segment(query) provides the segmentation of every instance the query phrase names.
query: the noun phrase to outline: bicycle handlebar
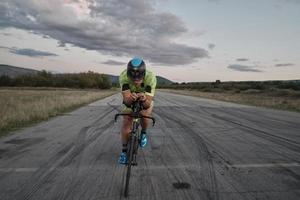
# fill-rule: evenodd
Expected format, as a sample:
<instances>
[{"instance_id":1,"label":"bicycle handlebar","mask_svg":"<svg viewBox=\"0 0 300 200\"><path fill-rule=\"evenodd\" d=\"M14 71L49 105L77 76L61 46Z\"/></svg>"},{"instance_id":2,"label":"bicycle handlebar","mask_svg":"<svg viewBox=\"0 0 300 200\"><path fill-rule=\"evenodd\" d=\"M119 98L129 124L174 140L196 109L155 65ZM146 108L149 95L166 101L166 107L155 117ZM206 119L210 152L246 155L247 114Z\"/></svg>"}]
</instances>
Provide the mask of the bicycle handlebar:
<instances>
[{"instance_id":1,"label":"bicycle handlebar","mask_svg":"<svg viewBox=\"0 0 300 200\"><path fill-rule=\"evenodd\" d=\"M121 116L130 116L130 117L143 119L144 118L151 119L152 121L152 125L154 126L156 121L155 118L149 116L145 116L141 115L140 114L136 115L132 113L133 114L125 113L119 113L115 115L115 122L116 122L118 117Z\"/></svg>"}]
</instances>

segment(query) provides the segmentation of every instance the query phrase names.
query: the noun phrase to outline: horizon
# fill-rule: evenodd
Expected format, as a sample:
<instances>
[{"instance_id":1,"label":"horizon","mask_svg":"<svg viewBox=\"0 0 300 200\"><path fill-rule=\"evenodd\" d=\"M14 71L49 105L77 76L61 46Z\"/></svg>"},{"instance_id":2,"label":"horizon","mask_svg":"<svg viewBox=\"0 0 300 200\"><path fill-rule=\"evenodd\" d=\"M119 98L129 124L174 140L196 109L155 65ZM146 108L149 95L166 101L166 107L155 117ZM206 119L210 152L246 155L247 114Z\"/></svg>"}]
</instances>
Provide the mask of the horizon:
<instances>
[{"instance_id":1,"label":"horizon","mask_svg":"<svg viewBox=\"0 0 300 200\"><path fill-rule=\"evenodd\" d=\"M156 75L159 77L164 78L174 83L180 83L178 84L185 83L212 83L217 81L218 80L222 82L222 83L225 82L260 82L277 81L300 81L300 77L299 79L292 79L270 80L263 80L259 81L251 80L246 80L240 81L232 80L224 81L217 79L213 81L188 81L178 82L171 79L167 77L163 76ZM0 64L0 66L1 68L1 65L5 65L11 67L15 67L23 69L31 70L37 70L35 69L31 68L27 68L23 67L9 65L7 64ZM92 72L106 75L111 76L116 76L118 77L120 75L111 74L107 74L99 72L91 71ZM53 74L66 74L71 72L60 73L58 72L53 72L45 70L45 71L49 72ZM89 71L82 71L80 72L73 72L76 73L85 73ZM36 71L42 71L45 69L41 69Z\"/></svg>"},{"instance_id":2,"label":"horizon","mask_svg":"<svg viewBox=\"0 0 300 200\"><path fill-rule=\"evenodd\" d=\"M190 0L183 2L179 0L106 0L68 0L38 1L30 0L22 2L15 0L4 0L0 5L0 59L2 63L20 67L62 73L77 73L83 71L91 71L118 76L132 57L138 56L143 58L147 64L147 68L159 76L164 77L175 82L212 82L216 80L227 81L257 81L280 80L300 80L300 43L297 38L300 34L300 1L294 0L255 0L250 2L245 0L240 1L228 0Z\"/></svg>"}]
</instances>

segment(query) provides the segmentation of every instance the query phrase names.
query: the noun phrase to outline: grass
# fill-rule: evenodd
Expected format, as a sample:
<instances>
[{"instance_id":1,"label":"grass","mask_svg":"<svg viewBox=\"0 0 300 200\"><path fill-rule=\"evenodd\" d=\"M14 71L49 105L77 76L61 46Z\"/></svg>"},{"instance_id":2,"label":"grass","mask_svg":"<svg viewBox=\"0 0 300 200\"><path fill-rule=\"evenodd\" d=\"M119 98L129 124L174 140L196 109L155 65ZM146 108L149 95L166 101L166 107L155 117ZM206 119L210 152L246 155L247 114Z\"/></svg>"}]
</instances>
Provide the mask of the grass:
<instances>
[{"instance_id":1,"label":"grass","mask_svg":"<svg viewBox=\"0 0 300 200\"><path fill-rule=\"evenodd\" d=\"M241 92L236 92L232 91L228 92L203 92L195 90L183 90L165 89L161 89L161 91L164 91L179 94L193 96L206 98L236 103L241 104L256 106L271 108L276 109L293 111L300 112L300 92L295 91L291 90L280 90L268 91L254 90L252 89Z\"/></svg>"},{"instance_id":2,"label":"grass","mask_svg":"<svg viewBox=\"0 0 300 200\"><path fill-rule=\"evenodd\" d=\"M116 90L75 90L71 89L39 88L0 88L0 137L5 135L14 130L45 120L49 119L49 118L71 110L94 101L98 100L116 93Z\"/></svg>"}]
</instances>

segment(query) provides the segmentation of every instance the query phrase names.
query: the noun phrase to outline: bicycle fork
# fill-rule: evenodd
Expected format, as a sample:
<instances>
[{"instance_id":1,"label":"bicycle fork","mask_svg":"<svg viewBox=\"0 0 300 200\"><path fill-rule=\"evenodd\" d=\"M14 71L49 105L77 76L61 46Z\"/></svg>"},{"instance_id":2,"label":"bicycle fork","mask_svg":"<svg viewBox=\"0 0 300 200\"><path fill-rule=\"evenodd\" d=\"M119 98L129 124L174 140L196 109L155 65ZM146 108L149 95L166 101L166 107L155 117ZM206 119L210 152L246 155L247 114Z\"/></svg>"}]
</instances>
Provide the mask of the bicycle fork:
<instances>
[{"instance_id":1,"label":"bicycle fork","mask_svg":"<svg viewBox=\"0 0 300 200\"><path fill-rule=\"evenodd\" d=\"M139 141L138 135L132 135L130 139L129 140L130 144L128 149L128 159L127 159L130 163L130 160L132 165L137 165L137 161L136 160L138 151ZM132 155L130 155L131 151L131 147L132 149ZM132 156L131 158L129 157Z\"/></svg>"}]
</instances>

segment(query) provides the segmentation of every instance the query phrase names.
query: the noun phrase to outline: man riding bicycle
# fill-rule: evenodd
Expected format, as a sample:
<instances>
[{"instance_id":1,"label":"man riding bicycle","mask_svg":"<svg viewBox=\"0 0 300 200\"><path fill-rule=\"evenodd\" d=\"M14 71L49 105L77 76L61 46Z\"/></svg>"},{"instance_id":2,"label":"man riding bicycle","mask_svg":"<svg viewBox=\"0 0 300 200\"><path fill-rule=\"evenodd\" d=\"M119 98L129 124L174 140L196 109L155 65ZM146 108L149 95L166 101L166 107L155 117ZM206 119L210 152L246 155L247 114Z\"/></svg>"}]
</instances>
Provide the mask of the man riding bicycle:
<instances>
[{"instance_id":1,"label":"man riding bicycle","mask_svg":"<svg viewBox=\"0 0 300 200\"><path fill-rule=\"evenodd\" d=\"M134 58L130 60L127 66L127 69L122 72L119 77L119 81L122 92L123 100L123 104L122 113L132 113L131 104L137 100L139 100L142 104L143 109L140 113L145 116L150 116L153 106L153 99L155 91L156 85L156 77L151 71L147 70L145 63L142 59L138 58ZM122 151L119 158L119 164L127 164L126 156L127 148L127 143L131 129L132 119L130 116L123 116L123 122L121 131ZM141 133L141 139L139 143L142 148L146 146L147 142L147 135L146 135L148 124L149 124L148 119L141 119L141 124L142 128Z\"/></svg>"}]
</instances>

